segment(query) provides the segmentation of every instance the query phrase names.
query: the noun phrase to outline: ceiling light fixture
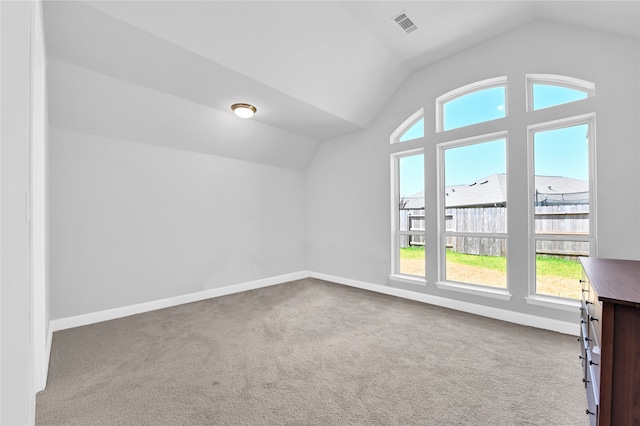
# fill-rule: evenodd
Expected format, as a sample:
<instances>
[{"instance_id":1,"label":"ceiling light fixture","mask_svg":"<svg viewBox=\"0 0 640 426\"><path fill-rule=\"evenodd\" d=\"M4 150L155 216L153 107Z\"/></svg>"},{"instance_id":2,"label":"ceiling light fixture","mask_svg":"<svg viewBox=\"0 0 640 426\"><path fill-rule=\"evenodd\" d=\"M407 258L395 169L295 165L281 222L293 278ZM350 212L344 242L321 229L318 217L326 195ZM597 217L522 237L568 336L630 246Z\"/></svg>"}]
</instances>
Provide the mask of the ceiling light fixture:
<instances>
[{"instance_id":1,"label":"ceiling light fixture","mask_svg":"<svg viewBox=\"0 0 640 426\"><path fill-rule=\"evenodd\" d=\"M244 118L250 118L255 114L257 110L255 106L249 104L243 103L238 103L231 105L231 108L235 114L239 117Z\"/></svg>"}]
</instances>

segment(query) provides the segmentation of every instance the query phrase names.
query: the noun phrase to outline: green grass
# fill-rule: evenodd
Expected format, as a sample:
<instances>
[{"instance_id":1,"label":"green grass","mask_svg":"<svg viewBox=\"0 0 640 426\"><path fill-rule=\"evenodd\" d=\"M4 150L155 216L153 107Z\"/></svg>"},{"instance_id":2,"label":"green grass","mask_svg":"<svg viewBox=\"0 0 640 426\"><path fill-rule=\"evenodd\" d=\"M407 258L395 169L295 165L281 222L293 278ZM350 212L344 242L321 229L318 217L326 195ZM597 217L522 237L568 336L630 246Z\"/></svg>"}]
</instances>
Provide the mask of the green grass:
<instances>
[{"instance_id":1,"label":"green grass","mask_svg":"<svg viewBox=\"0 0 640 426\"><path fill-rule=\"evenodd\" d=\"M506 272L506 258L497 256L475 255L466 254L455 252L450 249L447 249L447 260L455 263L468 265L480 268L484 268L498 271L503 273Z\"/></svg>"},{"instance_id":2,"label":"green grass","mask_svg":"<svg viewBox=\"0 0 640 426\"><path fill-rule=\"evenodd\" d=\"M579 262L556 257L544 256L537 256L536 274L540 276L545 275L559 276L572 279L581 277L582 268Z\"/></svg>"},{"instance_id":3,"label":"green grass","mask_svg":"<svg viewBox=\"0 0 640 426\"><path fill-rule=\"evenodd\" d=\"M420 247L413 246L405 248L401 248L401 252L400 257L403 259L418 259L416 260L424 259L425 255L425 252L424 247Z\"/></svg>"},{"instance_id":4,"label":"green grass","mask_svg":"<svg viewBox=\"0 0 640 426\"><path fill-rule=\"evenodd\" d=\"M537 256L536 268L538 276L548 275L573 279L581 276L581 267L579 262L555 257L543 256ZM504 273L506 270L506 259L503 257L465 254L452 251L451 249L447 249L447 260L456 263L494 270ZM409 247L401 249L401 259L423 259L425 255L423 247Z\"/></svg>"}]
</instances>

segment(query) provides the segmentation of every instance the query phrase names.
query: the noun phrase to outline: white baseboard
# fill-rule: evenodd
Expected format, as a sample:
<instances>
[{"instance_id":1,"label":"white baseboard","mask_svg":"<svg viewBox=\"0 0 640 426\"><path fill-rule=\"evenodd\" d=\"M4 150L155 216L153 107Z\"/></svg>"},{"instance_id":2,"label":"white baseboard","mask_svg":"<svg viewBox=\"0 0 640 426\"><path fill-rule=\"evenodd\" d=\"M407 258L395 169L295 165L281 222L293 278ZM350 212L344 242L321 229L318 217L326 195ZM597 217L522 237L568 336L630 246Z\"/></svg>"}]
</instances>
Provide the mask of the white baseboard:
<instances>
[{"instance_id":1,"label":"white baseboard","mask_svg":"<svg viewBox=\"0 0 640 426\"><path fill-rule=\"evenodd\" d=\"M293 281L309 277L308 271L300 271L298 272L232 285L202 291L159 300L132 305L111 309L75 316L51 320L49 324L49 334L51 335L56 331L87 325L151 311L179 305L232 294Z\"/></svg>"},{"instance_id":2,"label":"white baseboard","mask_svg":"<svg viewBox=\"0 0 640 426\"><path fill-rule=\"evenodd\" d=\"M49 322L46 352L46 363L47 371L51 352L53 332L119 318L169 307L275 285L310 277L375 292L434 305L505 321L576 336L580 333L577 323L560 321L542 317L465 302L425 294L326 274L309 271L301 271L293 273L277 276L174 297L81 315L53 320Z\"/></svg>"},{"instance_id":3,"label":"white baseboard","mask_svg":"<svg viewBox=\"0 0 640 426\"><path fill-rule=\"evenodd\" d=\"M310 277L389 295L434 305L478 315L500 320L537 328L544 329L575 336L579 335L579 327L578 323L561 321L533 315L476 304L410 291L382 285L369 283L361 281L325 274L313 272L309 272Z\"/></svg>"},{"instance_id":4,"label":"white baseboard","mask_svg":"<svg viewBox=\"0 0 640 426\"><path fill-rule=\"evenodd\" d=\"M223 287L144 303L70 317L52 320L49 322L46 360L48 365L51 352L52 337L54 332L151 311L193 302L275 285L310 277L371 291L443 307L487 317L532 327L545 329L571 335L579 335L579 329L577 323L560 321L538 316L496 308L405 290L383 285L376 284L310 271L300 271L292 273Z\"/></svg>"}]
</instances>

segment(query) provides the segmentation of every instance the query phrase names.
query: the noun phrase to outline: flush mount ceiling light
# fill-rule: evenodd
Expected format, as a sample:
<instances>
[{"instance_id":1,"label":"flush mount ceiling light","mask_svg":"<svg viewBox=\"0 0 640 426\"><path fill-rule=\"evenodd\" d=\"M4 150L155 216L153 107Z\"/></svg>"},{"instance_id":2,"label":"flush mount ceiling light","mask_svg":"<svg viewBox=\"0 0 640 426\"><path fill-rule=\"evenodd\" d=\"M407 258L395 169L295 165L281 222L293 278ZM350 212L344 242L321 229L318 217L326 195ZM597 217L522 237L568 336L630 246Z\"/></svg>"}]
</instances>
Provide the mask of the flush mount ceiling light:
<instances>
[{"instance_id":1,"label":"flush mount ceiling light","mask_svg":"<svg viewBox=\"0 0 640 426\"><path fill-rule=\"evenodd\" d=\"M243 103L238 103L231 105L231 108L235 114L239 117L244 118L250 118L255 114L257 110L255 106L249 104Z\"/></svg>"}]
</instances>

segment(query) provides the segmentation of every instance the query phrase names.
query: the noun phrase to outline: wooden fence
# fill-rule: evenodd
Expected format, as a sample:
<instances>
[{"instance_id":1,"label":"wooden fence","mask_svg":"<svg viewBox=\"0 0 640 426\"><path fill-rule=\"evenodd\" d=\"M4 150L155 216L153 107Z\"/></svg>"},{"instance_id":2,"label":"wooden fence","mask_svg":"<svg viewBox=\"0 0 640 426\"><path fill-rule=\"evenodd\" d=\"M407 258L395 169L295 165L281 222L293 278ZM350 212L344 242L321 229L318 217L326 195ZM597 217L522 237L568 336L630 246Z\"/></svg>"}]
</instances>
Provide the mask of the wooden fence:
<instances>
[{"instance_id":1,"label":"wooden fence","mask_svg":"<svg viewBox=\"0 0 640 426\"><path fill-rule=\"evenodd\" d=\"M536 249L537 253L545 255L564 256L588 256L590 243L582 241L571 241L571 236L588 235L589 231L589 204L573 204L569 205L535 206L535 230L538 235L562 235L567 237L565 241L538 240ZM506 233L506 207L473 207L471 208L450 208L445 210L445 226L447 231L458 232L489 233ZM449 236L446 242L447 246L455 251L463 253L502 256L506 255L506 238L496 238ZM400 211L400 230L424 230L425 223L424 209L408 209ZM424 245L424 236L411 236L401 239L401 247Z\"/></svg>"}]
</instances>

